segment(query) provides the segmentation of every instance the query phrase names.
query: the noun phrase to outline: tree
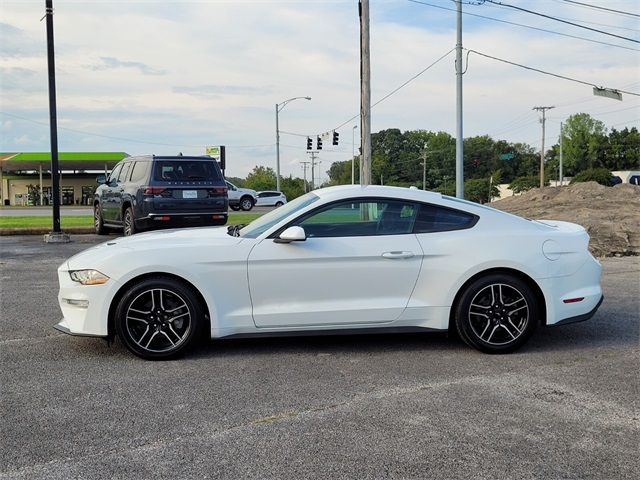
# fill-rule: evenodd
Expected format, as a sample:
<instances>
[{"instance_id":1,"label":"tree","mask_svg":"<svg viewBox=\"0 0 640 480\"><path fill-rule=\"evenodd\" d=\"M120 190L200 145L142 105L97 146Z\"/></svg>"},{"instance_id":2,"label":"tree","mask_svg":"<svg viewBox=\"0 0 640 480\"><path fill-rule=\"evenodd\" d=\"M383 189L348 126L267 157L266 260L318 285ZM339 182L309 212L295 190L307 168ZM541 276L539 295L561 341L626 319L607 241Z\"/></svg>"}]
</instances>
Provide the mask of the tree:
<instances>
[{"instance_id":1,"label":"tree","mask_svg":"<svg viewBox=\"0 0 640 480\"><path fill-rule=\"evenodd\" d=\"M602 185L607 186L612 186L611 179L612 176L611 171L605 168L598 168L596 169L591 169L583 170L573 177L570 183L572 184L576 183L594 181Z\"/></svg>"},{"instance_id":2,"label":"tree","mask_svg":"<svg viewBox=\"0 0 640 480\"><path fill-rule=\"evenodd\" d=\"M480 203L486 203L489 199L489 194L493 197L499 196L499 190L496 183L491 185L491 193L489 192L490 186L490 178L483 178L481 179L469 179L464 182L464 189L465 199Z\"/></svg>"},{"instance_id":3,"label":"tree","mask_svg":"<svg viewBox=\"0 0 640 480\"><path fill-rule=\"evenodd\" d=\"M604 156L604 167L611 170L617 170L636 169L640 167L640 133L636 127L630 128L626 127L622 130L612 129L607 139L606 150Z\"/></svg>"},{"instance_id":4,"label":"tree","mask_svg":"<svg viewBox=\"0 0 640 480\"><path fill-rule=\"evenodd\" d=\"M607 138L604 123L591 117L591 116L585 113L579 113L570 116L567 120L563 132L563 160L564 170L568 176L574 175L579 172L588 168L594 168L601 167L605 151Z\"/></svg>"},{"instance_id":5,"label":"tree","mask_svg":"<svg viewBox=\"0 0 640 480\"><path fill-rule=\"evenodd\" d=\"M523 176L515 178L510 184L509 187L514 193L521 193L530 190L530 189L539 187L539 175L534 175L532 176ZM549 181L547 179L545 185L549 185Z\"/></svg>"},{"instance_id":6,"label":"tree","mask_svg":"<svg viewBox=\"0 0 640 480\"><path fill-rule=\"evenodd\" d=\"M304 180L300 178L295 177L295 178L290 175L289 177L281 177L281 191L285 194L288 201L292 200L304 194L305 189L304 186Z\"/></svg>"},{"instance_id":7,"label":"tree","mask_svg":"<svg viewBox=\"0 0 640 480\"><path fill-rule=\"evenodd\" d=\"M273 169L269 167L259 166L255 166L253 170L249 173L245 182L245 187L258 191L267 190L275 190L276 186L276 175Z\"/></svg>"}]
</instances>

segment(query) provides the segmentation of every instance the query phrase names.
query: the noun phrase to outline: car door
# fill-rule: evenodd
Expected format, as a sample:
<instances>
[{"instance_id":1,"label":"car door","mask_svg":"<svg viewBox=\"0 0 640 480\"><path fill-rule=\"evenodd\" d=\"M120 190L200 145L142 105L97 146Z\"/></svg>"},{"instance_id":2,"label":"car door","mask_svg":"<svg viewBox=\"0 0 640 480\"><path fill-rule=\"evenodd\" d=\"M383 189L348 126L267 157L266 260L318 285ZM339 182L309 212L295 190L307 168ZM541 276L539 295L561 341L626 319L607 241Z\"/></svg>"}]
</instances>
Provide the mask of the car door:
<instances>
[{"instance_id":1,"label":"car door","mask_svg":"<svg viewBox=\"0 0 640 480\"><path fill-rule=\"evenodd\" d=\"M422 250L416 236L412 232L417 206L409 202L380 199L358 199L334 203L307 214L288 225L304 227L307 239L286 244L274 242L273 238L264 239L252 249L248 262L248 273L254 320L256 327L322 327L376 324L392 322L400 316L406 307L419 274L422 261Z\"/></svg>"},{"instance_id":2,"label":"car door","mask_svg":"<svg viewBox=\"0 0 640 480\"><path fill-rule=\"evenodd\" d=\"M125 194L125 185L129 177L131 162L128 162L123 164L122 168L119 173L116 179L116 184L113 189L112 204L114 220L118 222L122 222L123 216L122 208L123 206L123 198Z\"/></svg>"},{"instance_id":3,"label":"car door","mask_svg":"<svg viewBox=\"0 0 640 480\"><path fill-rule=\"evenodd\" d=\"M122 167L122 162L114 168L110 174L106 184L104 186L102 193L102 198L101 202L103 219L108 222L114 222L116 213L114 205L114 190L117 185L117 179Z\"/></svg>"}]
</instances>

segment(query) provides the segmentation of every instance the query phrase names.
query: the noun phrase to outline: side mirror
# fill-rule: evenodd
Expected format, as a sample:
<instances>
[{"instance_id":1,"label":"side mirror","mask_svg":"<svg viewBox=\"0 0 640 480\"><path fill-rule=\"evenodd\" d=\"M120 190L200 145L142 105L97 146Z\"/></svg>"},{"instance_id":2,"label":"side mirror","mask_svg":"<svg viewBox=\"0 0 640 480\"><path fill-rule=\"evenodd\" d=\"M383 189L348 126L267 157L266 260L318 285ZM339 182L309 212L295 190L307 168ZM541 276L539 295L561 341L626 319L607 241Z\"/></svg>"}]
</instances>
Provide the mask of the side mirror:
<instances>
[{"instance_id":1,"label":"side mirror","mask_svg":"<svg viewBox=\"0 0 640 480\"><path fill-rule=\"evenodd\" d=\"M96 182L99 184L105 184L106 182L106 176L104 175L98 175L96 178Z\"/></svg>"},{"instance_id":2,"label":"side mirror","mask_svg":"<svg viewBox=\"0 0 640 480\"><path fill-rule=\"evenodd\" d=\"M279 237L274 239L274 243L290 243L294 241L306 241L306 234L303 228L298 226L293 226L288 228L281 233Z\"/></svg>"}]
</instances>

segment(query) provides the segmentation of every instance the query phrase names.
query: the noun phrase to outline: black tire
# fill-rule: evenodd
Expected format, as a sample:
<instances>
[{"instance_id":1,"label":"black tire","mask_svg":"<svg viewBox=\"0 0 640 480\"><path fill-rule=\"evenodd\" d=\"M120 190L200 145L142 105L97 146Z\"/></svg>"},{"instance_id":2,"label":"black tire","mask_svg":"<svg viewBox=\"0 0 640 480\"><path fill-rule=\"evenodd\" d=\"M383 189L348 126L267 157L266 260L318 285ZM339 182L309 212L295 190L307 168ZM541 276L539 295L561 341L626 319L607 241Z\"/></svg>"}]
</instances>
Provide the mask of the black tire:
<instances>
[{"instance_id":1,"label":"black tire","mask_svg":"<svg viewBox=\"0 0 640 480\"><path fill-rule=\"evenodd\" d=\"M239 202L240 208L244 211L249 211L253 208L254 204L254 202L252 198L248 196L245 196L240 199L240 204Z\"/></svg>"},{"instance_id":2,"label":"black tire","mask_svg":"<svg viewBox=\"0 0 640 480\"><path fill-rule=\"evenodd\" d=\"M133 211L133 208L130 206L124 210L123 217L123 236L129 236L134 235L137 231L135 223L135 219Z\"/></svg>"},{"instance_id":3,"label":"black tire","mask_svg":"<svg viewBox=\"0 0 640 480\"><path fill-rule=\"evenodd\" d=\"M277 203L276 201L275 207L281 207L283 204L283 202L279 201Z\"/></svg>"},{"instance_id":4,"label":"black tire","mask_svg":"<svg viewBox=\"0 0 640 480\"><path fill-rule=\"evenodd\" d=\"M202 307L197 297L190 287L172 278L159 276L142 280L129 288L120 299L115 314L115 325L118 336L129 350L136 355L148 360L168 360L182 355L192 347L200 336L201 328L204 323Z\"/></svg>"},{"instance_id":5,"label":"black tire","mask_svg":"<svg viewBox=\"0 0 640 480\"><path fill-rule=\"evenodd\" d=\"M104 235L108 234L106 227L105 227L100 209L99 204L94 204L94 227L96 235Z\"/></svg>"},{"instance_id":6,"label":"black tire","mask_svg":"<svg viewBox=\"0 0 640 480\"><path fill-rule=\"evenodd\" d=\"M239 211L240 209L241 208L237 205L231 205L230 208L234 211Z\"/></svg>"},{"instance_id":7,"label":"black tire","mask_svg":"<svg viewBox=\"0 0 640 480\"><path fill-rule=\"evenodd\" d=\"M477 279L467 286L456 305L455 314L456 328L461 338L469 345L483 352L496 354L511 353L524 345L534 332L539 322L540 308L530 287L517 277L505 274L491 274Z\"/></svg>"}]
</instances>

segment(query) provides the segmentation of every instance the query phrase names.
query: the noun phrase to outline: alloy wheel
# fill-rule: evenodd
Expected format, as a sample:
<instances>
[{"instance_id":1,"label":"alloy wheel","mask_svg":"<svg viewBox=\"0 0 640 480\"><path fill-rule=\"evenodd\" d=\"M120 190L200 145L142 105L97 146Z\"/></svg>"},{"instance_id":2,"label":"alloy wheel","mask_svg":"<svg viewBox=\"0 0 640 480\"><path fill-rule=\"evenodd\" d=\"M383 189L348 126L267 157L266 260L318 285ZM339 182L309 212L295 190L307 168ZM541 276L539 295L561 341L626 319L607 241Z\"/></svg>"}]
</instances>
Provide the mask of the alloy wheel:
<instances>
[{"instance_id":1,"label":"alloy wheel","mask_svg":"<svg viewBox=\"0 0 640 480\"><path fill-rule=\"evenodd\" d=\"M501 283L493 283L481 289L472 299L468 311L468 318L471 329L478 339L490 345L497 346L506 345L514 342L523 335L530 320L530 308L526 298L523 293L513 286Z\"/></svg>"},{"instance_id":2,"label":"alloy wheel","mask_svg":"<svg viewBox=\"0 0 640 480\"><path fill-rule=\"evenodd\" d=\"M126 310L125 328L130 338L144 351L155 353L168 353L178 348L188 339L192 326L192 313L185 299L175 291L162 288L152 288L144 291L135 297Z\"/></svg>"}]
</instances>

